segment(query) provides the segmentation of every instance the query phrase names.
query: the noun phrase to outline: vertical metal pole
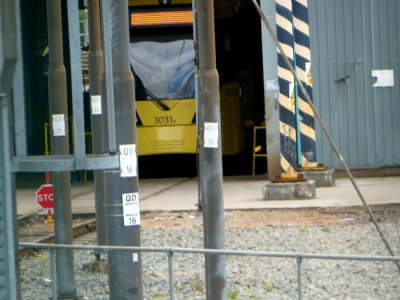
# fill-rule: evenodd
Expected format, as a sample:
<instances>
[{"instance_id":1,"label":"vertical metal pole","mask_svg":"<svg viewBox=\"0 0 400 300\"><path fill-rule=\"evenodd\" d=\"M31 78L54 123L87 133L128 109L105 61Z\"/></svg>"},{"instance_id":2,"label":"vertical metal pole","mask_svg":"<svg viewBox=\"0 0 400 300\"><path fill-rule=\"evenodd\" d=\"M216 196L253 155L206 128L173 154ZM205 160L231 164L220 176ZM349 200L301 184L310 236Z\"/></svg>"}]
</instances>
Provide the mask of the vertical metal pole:
<instances>
[{"instance_id":1,"label":"vertical metal pole","mask_svg":"<svg viewBox=\"0 0 400 300\"><path fill-rule=\"evenodd\" d=\"M47 0L48 40L50 49L49 54L48 81L49 103L50 120L52 132L51 139L51 149L53 155L69 154L68 120L66 73L64 65L63 52L61 8L61 0ZM71 197L70 176L70 172L54 172L52 178L54 186L54 197L55 205L54 209L55 225L55 242L61 244L73 244L72 227L72 218ZM75 298L73 251L65 249L56 249L58 298Z\"/></svg>"},{"instance_id":2,"label":"vertical metal pole","mask_svg":"<svg viewBox=\"0 0 400 300\"><path fill-rule=\"evenodd\" d=\"M128 151L127 163L132 167L125 170L121 163L121 169L108 171L105 172L106 222L107 238L108 245L123 246L140 246L140 218L129 219L133 223L126 223L128 219L125 200L128 199L131 204L134 197L137 202L134 208L138 209L138 191L137 160L135 147L136 141L135 100L135 85L133 75L130 68L128 12L128 0L123 0L110 2L109 10L111 18L111 33L112 67L114 98L115 124L115 139L119 150L123 152L123 145L128 145L132 152ZM114 251L108 254L110 300L142 300L143 295L142 278L142 265L140 253L132 253L121 251ZM103 40L104 45L110 41ZM122 159L124 153L120 153Z\"/></svg>"},{"instance_id":3,"label":"vertical metal pole","mask_svg":"<svg viewBox=\"0 0 400 300\"><path fill-rule=\"evenodd\" d=\"M82 88L83 77L82 74L81 49L80 45L79 10L78 1L67 1L66 12L63 14L67 16L69 47L69 59L71 87L73 118L73 148L75 159L76 169L81 170L86 168L85 161L86 152L84 118L84 106Z\"/></svg>"},{"instance_id":4,"label":"vertical metal pole","mask_svg":"<svg viewBox=\"0 0 400 300\"><path fill-rule=\"evenodd\" d=\"M52 296L53 300L57 300L57 286L56 261L55 250L54 248L50 248L49 250L50 254L50 263L51 269L52 287Z\"/></svg>"},{"instance_id":5,"label":"vertical metal pole","mask_svg":"<svg viewBox=\"0 0 400 300\"><path fill-rule=\"evenodd\" d=\"M0 1L0 142L0 246L0 299L4 299L17 300L21 299L20 288L20 278L18 262L18 244L16 216L15 177L11 172L11 159L13 152L13 143L11 131L10 110L10 95L17 59L17 40L20 35L16 30L16 6L15 1L11 0Z\"/></svg>"},{"instance_id":6,"label":"vertical metal pole","mask_svg":"<svg viewBox=\"0 0 400 300\"><path fill-rule=\"evenodd\" d=\"M295 67L301 72L297 72L305 90L306 90L310 97L312 97L312 77L310 39L308 11L308 0L292 0L293 6L293 22L295 45L296 62ZM300 125L298 125L301 144L301 153L299 156L299 165L303 167L317 167L316 152L316 137L314 117L314 113L312 110L300 88L298 88L298 98L300 105L298 105L299 109L299 113Z\"/></svg>"},{"instance_id":7,"label":"vertical metal pole","mask_svg":"<svg viewBox=\"0 0 400 300\"><path fill-rule=\"evenodd\" d=\"M16 41L17 47L17 62L14 79L13 86L14 86L13 93L13 99L14 103L13 107L15 124L14 125L15 147L17 157L18 156L26 156L27 154L26 119L24 91L23 65L22 52L21 22L20 9L20 1L15 1L16 17L16 27L17 37Z\"/></svg>"},{"instance_id":8,"label":"vertical metal pole","mask_svg":"<svg viewBox=\"0 0 400 300\"><path fill-rule=\"evenodd\" d=\"M105 142L106 149L111 153L116 153L117 150L116 147L115 126L114 101L113 76L112 65L113 65L112 58L112 52L110 40L111 40L111 29L110 10L110 6L111 0L101 0L101 13L103 49L104 62L104 66L103 77L104 83L102 91L102 95L106 101L106 108L105 110L107 117L104 123L106 132L107 139L107 143Z\"/></svg>"},{"instance_id":9,"label":"vertical metal pole","mask_svg":"<svg viewBox=\"0 0 400 300\"><path fill-rule=\"evenodd\" d=\"M285 62L283 58L283 54L277 51L278 68L279 98L279 112L280 118L279 123L280 141L281 145L280 154L280 160L282 173L291 176L296 176L298 162L297 161L297 135L296 114L295 85L294 78ZM292 66L294 65L294 50L293 25L292 0L281 0L276 2L276 26L278 40L284 49L285 53L289 58Z\"/></svg>"},{"instance_id":10,"label":"vertical metal pole","mask_svg":"<svg viewBox=\"0 0 400 300\"><path fill-rule=\"evenodd\" d=\"M169 284L169 292L170 300L174 300L175 299L174 294L174 262L173 257L174 253L171 251L169 251L168 254L168 266Z\"/></svg>"},{"instance_id":11,"label":"vertical metal pole","mask_svg":"<svg viewBox=\"0 0 400 300\"><path fill-rule=\"evenodd\" d=\"M277 51L272 39L269 35L264 26L262 26L262 40L263 62L264 84L266 123L267 131L266 129L267 151L268 178L273 179L281 174L280 153L281 149L279 120L280 122L279 105L279 91L278 76ZM276 30L276 5L275 1L265 0L261 0L260 5L273 29Z\"/></svg>"},{"instance_id":12,"label":"vertical metal pole","mask_svg":"<svg viewBox=\"0 0 400 300\"><path fill-rule=\"evenodd\" d=\"M15 185L14 176L11 172L10 168L11 154L11 136L9 128L9 114L8 99L5 94L1 94L1 90L2 86L0 84L0 137L1 141L0 146L0 242L2 246L0 249L0 280L0 299L5 299L16 300L21 299L20 290L20 281L18 263L18 243L16 218L15 195Z\"/></svg>"},{"instance_id":13,"label":"vertical metal pole","mask_svg":"<svg viewBox=\"0 0 400 300\"><path fill-rule=\"evenodd\" d=\"M198 123L200 135L200 192L203 206L204 230L205 248L214 249L224 249L225 245L224 234L223 178L222 167L221 128L219 86L219 79L216 67L214 21L213 0L205 0L203 1L196 1L196 10L198 35L199 57L198 82L198 98L197 109L199 116ZM211 300L227 299L226 280L226 265L224 256L218 255L206 254L206 299Z\"/></svg>"},{"instance_id":14,"label":"vertical metal pole","mask_svg":"<svg viewBox=\"0 0 400 300\"><path fill-rule=\"evenodd\" d=\"M298 257L296 258L297 264L297 272L298 290L298 299L301 300L302 300L303 296L303 290L302 265L303 258L302 257Z\"/></svg>"},{"instance_id":15,"label":"vertical metal pole","mask_svg":"<svg viewBox=\"0 0 400 300\"><path fill-rule=\"evenodd\" d=\"M100 5L99 0L88 0L89 42L89 74L91 105L91 120L92 136L93 154L101 154L105 152L104 145L104 128L103 113L107 108L103 105L106 102L101 98L102 92L101 88L102 84L103 68L103 55L100 30ZM106 245L106 239L104 199L104 173L101 169L94 171L96 219L97 243L99 245Z\"/></svg>"}]
</instances>

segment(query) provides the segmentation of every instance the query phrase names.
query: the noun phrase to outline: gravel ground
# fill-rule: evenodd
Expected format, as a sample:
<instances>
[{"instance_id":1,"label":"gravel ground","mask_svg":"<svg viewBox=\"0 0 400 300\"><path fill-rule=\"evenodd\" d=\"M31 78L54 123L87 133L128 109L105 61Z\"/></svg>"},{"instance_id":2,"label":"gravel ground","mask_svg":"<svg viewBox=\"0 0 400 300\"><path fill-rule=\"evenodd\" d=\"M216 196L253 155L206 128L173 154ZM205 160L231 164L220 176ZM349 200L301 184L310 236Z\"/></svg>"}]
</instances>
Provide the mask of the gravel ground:
<instances>
[{"instance_id":1,"label":"gravel ground","mask_svg":"<svg viewBox=\"0 0 400 300\"><path fill-rule=\"evenodd\" d=\"M361 222L353 222L343 219L341 223L325 225L271 225L252 227L230 227L226 229L226 249L277 252L362 255L389 255L375 228L371 223ZM303 263L303 279L304 299L400 299L400 274L395 264L391 262L365 262L307 259ZM228 299L297 299L296 259L228 256L226 260L227 268L227 281ZM174 258L175 270L175 299L186 299L190 300L205 299L204 268L204 257L197 254L176 254ZM48 257L46 252L21 261L21 282L23 299L46 300L51 296L51 288ZM199 248L203 247L203 235L201 226L170 228L143 228L141 236L143 246L160 247L176 247ZM144 299L169 299L167 259L166 255L154 253L142 255L143 265ZM90 273L82 271L82 263L93 261L93 254L79 251L75 254L76 289L82 299L108 299L108 282L106 274ZM395 253L400 255L400 220L398 216L383 218L380 224ZM93 235L85 241L92 244Z\"/></svg>"}]
</instances>

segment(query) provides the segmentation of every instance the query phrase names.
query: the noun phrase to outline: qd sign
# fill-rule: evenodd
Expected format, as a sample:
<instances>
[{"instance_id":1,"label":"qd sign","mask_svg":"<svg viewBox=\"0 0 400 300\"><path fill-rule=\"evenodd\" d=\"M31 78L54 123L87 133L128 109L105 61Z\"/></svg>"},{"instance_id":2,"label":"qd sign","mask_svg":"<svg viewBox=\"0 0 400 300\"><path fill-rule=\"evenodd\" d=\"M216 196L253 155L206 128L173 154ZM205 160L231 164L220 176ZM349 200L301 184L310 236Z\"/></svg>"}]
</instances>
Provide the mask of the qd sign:
<instances>
[{"instance_id":1,"label":"qd sign","mask_svg":"<svg viewBox=\"0 0 400 300\"><path fill-rule=\"evenodd\" d=\"M51 184L47 184L41 186L36 193L36 200L39 205L45 209L50 209L54 208L53 193L53 187Z\"/></svg>"}]
</instances>

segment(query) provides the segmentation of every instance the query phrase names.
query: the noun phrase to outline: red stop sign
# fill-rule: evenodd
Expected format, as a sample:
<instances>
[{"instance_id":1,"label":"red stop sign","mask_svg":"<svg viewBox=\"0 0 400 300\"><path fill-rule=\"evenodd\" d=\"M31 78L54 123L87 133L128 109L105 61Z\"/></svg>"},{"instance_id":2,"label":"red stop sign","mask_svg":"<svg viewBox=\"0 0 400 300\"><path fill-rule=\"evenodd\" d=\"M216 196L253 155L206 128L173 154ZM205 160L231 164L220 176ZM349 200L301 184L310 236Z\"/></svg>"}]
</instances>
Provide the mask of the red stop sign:
<instances>
[{"instance_id":1,"label":"red stop sign","mask_svg":"<svg viewBox=\"0 0 400 300\"><path fill-rule=\"evenodd\" d=\"M54 208L53 199L53 186L50 184L45 184L40 187L36 193L36 197L37 203L41 206L46 209Z\"/></svg>"}]
</instances>

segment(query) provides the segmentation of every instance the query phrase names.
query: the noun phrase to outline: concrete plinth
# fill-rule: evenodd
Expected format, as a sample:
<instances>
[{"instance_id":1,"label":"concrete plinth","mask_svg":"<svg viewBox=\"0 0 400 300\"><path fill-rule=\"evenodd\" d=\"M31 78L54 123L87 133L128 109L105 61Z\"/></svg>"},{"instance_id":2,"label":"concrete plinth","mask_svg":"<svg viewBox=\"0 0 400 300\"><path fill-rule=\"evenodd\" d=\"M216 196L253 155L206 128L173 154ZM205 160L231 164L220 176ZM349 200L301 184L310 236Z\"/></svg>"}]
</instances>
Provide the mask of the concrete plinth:
<instances>
[{"instance_id":1,"label":"concrete plinth","mask_svg":"<svg viewBox=\"0 0 400 300\"><path fill-rule=\"evenodd\" d=\"M315 180L316 184L316 187L325 187L334 186L335 184L335 169L327 169L323 171L299 171L298 174L301 175L305 176L307 179L311 180Z\"/></svg>"},{"instance_id":2,"label":"concrete plinth","mask_svg":"<svg viewBox=\"0 0 400 300\"><path fill-rule=\"evenodd\" d=\"M304 182L278 183L273 183L268 181L264 187L263 192L263 200L294 200L311 199L315 198L316 194L316 184L315 180L308 180Z\"/></svg>"}]
</instances>

